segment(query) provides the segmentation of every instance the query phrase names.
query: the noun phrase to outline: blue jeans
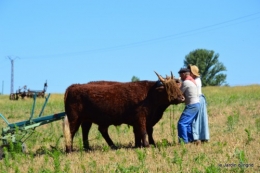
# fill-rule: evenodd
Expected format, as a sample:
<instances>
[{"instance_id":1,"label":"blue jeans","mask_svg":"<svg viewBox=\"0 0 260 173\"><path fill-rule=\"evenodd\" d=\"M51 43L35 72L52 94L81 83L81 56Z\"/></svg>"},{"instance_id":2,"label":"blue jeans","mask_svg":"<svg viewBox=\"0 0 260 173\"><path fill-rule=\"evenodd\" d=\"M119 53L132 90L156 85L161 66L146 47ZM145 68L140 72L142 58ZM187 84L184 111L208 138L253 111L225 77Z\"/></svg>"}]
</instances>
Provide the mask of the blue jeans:
<instances>
[{"instance_id":1,"label":"blue jeans","mask_svg":"<svg viewBox=\"0 0 260 173\"><path fill-rule=\"evenodd\" d=\"M194 139L193 140L192 124L194 120L198 115L200 107L200 103L194 103L196 104L192 104L186 105L184 109L178 122L178 134L179 140L182 139L183 139L184 143L192 142Z\"/></svg>"}]
</instances>

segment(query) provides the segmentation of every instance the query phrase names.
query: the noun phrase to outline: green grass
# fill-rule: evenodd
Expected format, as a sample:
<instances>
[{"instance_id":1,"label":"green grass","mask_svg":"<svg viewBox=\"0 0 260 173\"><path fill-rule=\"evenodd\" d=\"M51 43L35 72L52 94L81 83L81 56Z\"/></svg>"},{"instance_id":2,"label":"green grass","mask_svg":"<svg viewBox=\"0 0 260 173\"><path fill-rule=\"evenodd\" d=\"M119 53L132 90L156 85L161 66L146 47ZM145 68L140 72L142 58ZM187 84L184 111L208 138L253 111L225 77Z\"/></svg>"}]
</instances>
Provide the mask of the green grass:
<instances>
[{"instance_id":1,"label":"green grass","mask_svg":"<svg viewBox=\"0 0 260 173\"><path fill-rule=\"evenodd\" d=\"M111 150L99 132L96 125L92 126L89 136L91 150L87 152L83 151L82 144L81 131L79 130L74 139L74 147L76 151L70 154L65 154L62 128L62 121L58 121L38 127L35 131L25 142L27 146L27 150L26 154L18 151L16 146L10 146L9 151L5 150L6 157L0 161L0 169L2 173L22 172L39 172L43 173L74 172L116 172L120 173L127 172L211 172L260 172L260 156L259 152L260 144L260 85L252 85L250 86L224 87L209 87L203 88L203 92L206 96L208 107L210 134L210 142L198 146L190 144L186 145L177 143L177 123L184 106L183 104L175 106L169 106L163 117L154 128L154 138L158 147L143 148L133 149L134 141L133 128L126 125L122 125L117 127L113 126L109 127L109 133L113 141L120 148L117 150ZM30 117L32 105L32 99L14 101L10 101L8 95L0 95L0 113L6 117L10 123L26 120ZM63 100L63 94L54 94L50 96L49 101L44 111L44 115L49 115L64 111ZM41 109L44 99L40 98L36 100L35 115L37 116ZM0 119L0 128L6 127L5 122Z\"/></svg>"}]
</instances>

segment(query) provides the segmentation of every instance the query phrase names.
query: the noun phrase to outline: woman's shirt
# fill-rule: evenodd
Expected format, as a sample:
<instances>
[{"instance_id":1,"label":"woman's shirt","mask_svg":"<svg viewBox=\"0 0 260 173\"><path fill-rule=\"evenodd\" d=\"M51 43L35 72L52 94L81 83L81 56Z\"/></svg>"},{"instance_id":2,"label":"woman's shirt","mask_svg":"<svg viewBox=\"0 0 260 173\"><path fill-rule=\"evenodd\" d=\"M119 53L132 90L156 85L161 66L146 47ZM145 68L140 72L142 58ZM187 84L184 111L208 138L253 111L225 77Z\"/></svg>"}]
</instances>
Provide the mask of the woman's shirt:
<instances>
[{"instance_id":1,"label":"woman's shirt","mask_svg":"<svg viewBox=\"0 0 260 173\"><path fill-rule=\"evenodd\" d=\"M201 94L202 96L202 83L200 77L196 77L195 80L197 86L198 92L199 97Z\"/></svg>"}]
</instances>

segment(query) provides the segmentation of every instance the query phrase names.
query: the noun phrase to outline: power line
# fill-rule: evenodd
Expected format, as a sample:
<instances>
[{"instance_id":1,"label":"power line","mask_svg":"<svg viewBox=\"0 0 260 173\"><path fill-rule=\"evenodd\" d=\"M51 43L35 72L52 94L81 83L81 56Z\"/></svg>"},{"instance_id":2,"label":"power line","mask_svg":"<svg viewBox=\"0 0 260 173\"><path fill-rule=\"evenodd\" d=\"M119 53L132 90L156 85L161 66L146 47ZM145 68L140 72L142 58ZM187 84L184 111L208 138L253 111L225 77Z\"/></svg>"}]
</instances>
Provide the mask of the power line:
<instances>
[{"instance_id":1,"label":"power line","mask_svg":"<svg viewBox=\"0 0 260 173\"><path fill-rule=\"evenodd\" d=\"M44 57L49 56L49 58L53 58L53 56L56 56L56 58L59 56L63 56L79 54L86 53L96 53L110 51L122 49L132 47L139 46L147 44L156 42L169 40L184 37L189 36L195 34L196 34L200 31L201 32L206 32L202 30L210 31L212 30L221 28L221 24L223 28L224 27L228 26L233 25L235 21L238 21L242 19L246 19L248 20L238 22L241 23L242 23L253 20L259 19L260 17L257 17L253 19L248 19L250 17L260 14L260 12L257 12L255 13L243 16L233 19L225 21L210 25L186 31L179 33L151 39L147 40L140 41L127 44L109 47L96 49L81 51L64 53L48 55L37 56L40 57ZM33 57L24 57L24 59L30 59L35 58L35 56ZM237 23L235 23L235 24L239 24ZM233 24L230 23L232 23L233 21ZM229 25L224 25L227 24ZM210 30L205 30L208 29Z\"/></svg>"}]
</instances>

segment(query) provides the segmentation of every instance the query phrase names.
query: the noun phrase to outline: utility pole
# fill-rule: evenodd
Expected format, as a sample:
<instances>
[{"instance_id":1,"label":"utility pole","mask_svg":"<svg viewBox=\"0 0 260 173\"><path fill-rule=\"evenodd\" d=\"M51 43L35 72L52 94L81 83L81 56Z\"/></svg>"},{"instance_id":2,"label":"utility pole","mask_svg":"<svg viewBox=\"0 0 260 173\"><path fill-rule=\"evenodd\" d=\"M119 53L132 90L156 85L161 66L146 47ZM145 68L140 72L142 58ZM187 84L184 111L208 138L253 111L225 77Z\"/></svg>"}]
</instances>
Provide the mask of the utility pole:
<instances>
[{"instance_id":1,"label":"utility pole","mask_svg":"<svg viewBox=\"0 0 260 173\"><path fill-rule=\"evenodd\" d=\"M13 92L14 78L14 63L15 57L14 59L9 56L8 57L11 62L11 92L10 90L11 94L15 92Z\"/></svg>"}]
</instances>

